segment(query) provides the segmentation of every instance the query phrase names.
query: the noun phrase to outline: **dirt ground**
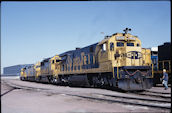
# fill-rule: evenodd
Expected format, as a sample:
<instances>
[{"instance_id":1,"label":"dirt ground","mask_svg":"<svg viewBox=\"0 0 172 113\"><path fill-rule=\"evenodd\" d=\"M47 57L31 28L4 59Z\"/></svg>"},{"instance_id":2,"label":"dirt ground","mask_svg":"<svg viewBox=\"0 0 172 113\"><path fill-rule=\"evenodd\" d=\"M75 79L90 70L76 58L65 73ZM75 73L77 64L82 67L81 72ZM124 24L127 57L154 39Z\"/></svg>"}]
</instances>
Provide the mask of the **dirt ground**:
<instances>
[{"instance_id":1,"label":"dirt ground","mask_svg":"<svg viewBox=\"0 0 172 113\"><path fill-rule=\"evenodd\" d=\"M83 91L83 88L74 88L59 86L49 85L45 84L41 84L30 82L25 82L14 79L15 80L11 79L11 81L18 83L23 84L30 86L35 86L40 87L38 86L49 88L55 88L55 90L60 90L58 91L62 93L50 93L39 91L20 89L15 89L5 84L4 83L5 79L3 79L3 82L1 79L1 112L4 113L70 113L74 112L85 113L91 112L95 113L100 112L148 112L171 112L169 111L164 111L160 109L151 108L145 107L140 107L132 105L129 105L117 103L101 102L99 101L86 99L73 96L66 95L64 92L78 93L83 94L84 92L88 93L91 92L95 92L99 93L104 92L111 94L109 93L114 93L116 92L109 91L102 89L95 89L85 88ZM170 90L171 92L171 87Z\"/></svg>"}]
</instances>

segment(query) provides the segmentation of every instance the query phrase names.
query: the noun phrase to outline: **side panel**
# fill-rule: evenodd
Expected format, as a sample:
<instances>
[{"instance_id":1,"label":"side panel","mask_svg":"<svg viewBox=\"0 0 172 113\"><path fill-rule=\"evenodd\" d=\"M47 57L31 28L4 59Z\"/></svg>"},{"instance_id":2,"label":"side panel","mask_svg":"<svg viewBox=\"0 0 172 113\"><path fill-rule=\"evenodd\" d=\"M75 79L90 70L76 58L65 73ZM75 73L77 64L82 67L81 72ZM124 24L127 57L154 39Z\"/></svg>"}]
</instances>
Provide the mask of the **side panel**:
<instances>
[{"instance_id":1,"label":"side panel","mask_svg":"<svg viewBox=\"0 0 172 113\"><path fill-rule=\"evenodd\" d=\"M143 64L145 66L150 66L151 64L151 53L150 49L148 49L142 48L142 52Z\"/></svg>"},{"instance_id":2,"label":"side panel","mask_svg":"<svg viewBox=\"0 0 172 113\"><path fill-rule=\"evenodd\" d=\"M50 70L49 67L50 69L49 65L49 61L44 61L46 62L41 62L41 75L49 75L50 74Z\"/></svg>"},{"instance_id":3,"label":"side panel","mask_svg":"<svg viewBox=\"0 0 172 113\"><path fill-rule=\"evenodd\" d=\"M68 74L91 73L97 73L101 72L100 73L104 71L105 72L109 71L106 69L111 67L109 67L110 62L104 62L104 64L99 62L99 59L96 58L98 58L98 54L95 53L97 45L98 44L94 44L92 45L91 45L87 47L66 53L67 54L62 54L61 56L63 60L62 60L61 69L61 73L59 74Z\"/></svg>"}]
</instances>

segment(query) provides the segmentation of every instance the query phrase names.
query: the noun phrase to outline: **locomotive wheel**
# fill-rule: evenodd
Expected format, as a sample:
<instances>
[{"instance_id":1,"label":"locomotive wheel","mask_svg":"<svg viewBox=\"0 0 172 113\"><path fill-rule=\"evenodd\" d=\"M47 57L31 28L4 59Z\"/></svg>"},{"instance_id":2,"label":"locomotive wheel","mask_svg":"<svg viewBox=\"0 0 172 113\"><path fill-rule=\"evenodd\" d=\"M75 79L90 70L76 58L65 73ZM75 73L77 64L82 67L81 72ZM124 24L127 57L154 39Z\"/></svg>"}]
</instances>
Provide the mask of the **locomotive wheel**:
<instances>
[{"instance_id":1,"label":"locomotive wheel","mask_svg":"<svg viewBox=\"0 0 172 113\"><path fill-rule=\"evenodd\" d=\"M51 82L53 84L57 84L57 79L54 77L52 77Z\"/></svg>"},{"instance_id":2,"label":"locomotive wheel","mask_svg":"<svg viewBox=\"0 0 172 113\"><path fill-rule=\"evenodd\" d=\"M35 77L35 81L38 82L39 82L39 77Z\"/></svg>"}]
</instances>

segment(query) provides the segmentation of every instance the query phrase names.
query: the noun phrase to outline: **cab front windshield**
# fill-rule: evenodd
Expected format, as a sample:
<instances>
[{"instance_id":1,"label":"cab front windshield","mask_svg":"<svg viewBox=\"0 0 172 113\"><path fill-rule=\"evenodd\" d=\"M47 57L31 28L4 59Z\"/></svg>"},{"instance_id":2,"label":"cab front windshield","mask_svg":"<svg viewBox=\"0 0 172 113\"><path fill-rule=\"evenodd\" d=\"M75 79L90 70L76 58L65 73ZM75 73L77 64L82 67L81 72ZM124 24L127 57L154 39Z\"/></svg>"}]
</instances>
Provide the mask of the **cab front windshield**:
<instances>
[{"instance_id":1,"label":"cab front windshield","mask_svg":"<svg viewBox=\"0 0 172 113\"><path fill-rule=\"evenodd\" d=\"M115 43L111 42L110 45L110 50L113 51L115 46L117 47L125 47L123 46L128 47L140 47L140 44L138 43L135 44L134 42L128 42L120 41ZM115 44L116 44L117 45L115 45Z\"/></svg>"}]
</instances>

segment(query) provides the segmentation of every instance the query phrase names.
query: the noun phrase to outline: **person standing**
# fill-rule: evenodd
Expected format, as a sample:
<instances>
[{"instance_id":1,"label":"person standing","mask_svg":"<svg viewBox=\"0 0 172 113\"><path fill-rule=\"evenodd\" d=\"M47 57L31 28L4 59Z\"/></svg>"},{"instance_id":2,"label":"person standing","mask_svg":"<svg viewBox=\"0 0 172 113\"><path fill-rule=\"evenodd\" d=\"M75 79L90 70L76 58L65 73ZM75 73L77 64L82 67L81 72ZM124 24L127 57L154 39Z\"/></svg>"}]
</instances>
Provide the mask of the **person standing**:
<instances>
[{"instance_id":1,"label":"person standing","mask_svg":"<svg viewBox=\"0 0 172 113\"><path fill-rule=\"evenodd\" d=\"M166 91L168 88L168 74L166 73L166 69L163 69L163 75L162 80L163 80L162 84L164 84L165 88Z\"/></svg>"}]
</instances>

